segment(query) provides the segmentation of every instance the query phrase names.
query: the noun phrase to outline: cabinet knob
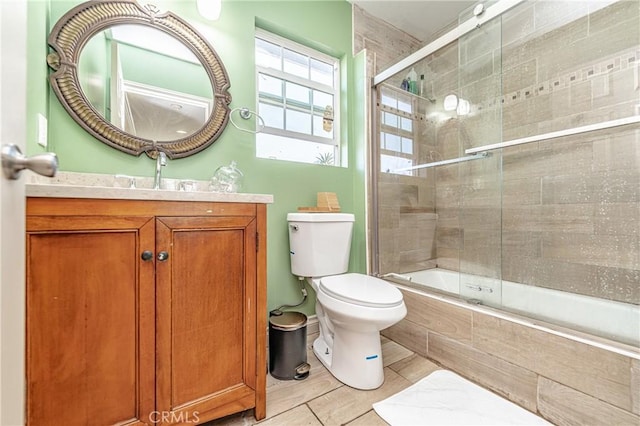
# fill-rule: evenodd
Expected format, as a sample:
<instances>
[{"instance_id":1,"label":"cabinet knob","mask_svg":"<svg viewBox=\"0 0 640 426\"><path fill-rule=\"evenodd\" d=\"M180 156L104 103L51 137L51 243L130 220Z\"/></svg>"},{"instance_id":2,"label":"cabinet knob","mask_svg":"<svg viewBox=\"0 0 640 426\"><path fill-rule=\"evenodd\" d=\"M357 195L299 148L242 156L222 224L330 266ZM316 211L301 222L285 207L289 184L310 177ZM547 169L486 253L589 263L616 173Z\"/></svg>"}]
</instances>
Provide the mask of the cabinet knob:
<instances>
[{"instance_id":1,"label":"cabinet knob","mask_svg":"<svg viewBox=\"0 0 640 426\"><path fill-rule=\"evenodd\" d=\"M147 261L151 260L153 257L153 252L149 250L146 250L142 252L141 256L142 260Z\"/></svg>"},{"instance_id":2,"label":"cabinet knob","mask_svg":"<svg viewBox=\"0 0 640 426\"><path fill-rule=\"evenodd\" d=\"M169 257L169 256L168 252L164 251L162 251L157 254L157 260L160 261L166 261Z\"/></svg>"}]
</instances>

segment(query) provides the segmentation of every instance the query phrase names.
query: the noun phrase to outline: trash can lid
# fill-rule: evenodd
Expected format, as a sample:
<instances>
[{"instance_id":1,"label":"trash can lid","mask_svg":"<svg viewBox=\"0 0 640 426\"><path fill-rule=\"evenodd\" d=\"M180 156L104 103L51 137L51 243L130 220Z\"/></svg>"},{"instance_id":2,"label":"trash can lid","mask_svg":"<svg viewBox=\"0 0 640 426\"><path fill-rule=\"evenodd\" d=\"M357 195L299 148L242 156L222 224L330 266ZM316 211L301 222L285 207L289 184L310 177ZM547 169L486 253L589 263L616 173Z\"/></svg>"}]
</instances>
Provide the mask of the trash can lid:
<instances>
[{"instance_id":1,"label":"trash can lid","mask_svg":"<svg viewBox=\"0 0 640 426\"><path fill-rule=\"evenodd\" d=\"M307 318L305 314L298 312L284 312L280 315L274 315L269 318L269 322L275 329L287 331L292 331L300 328L306 325L307 321Z\"/></svg>"}]
</instances>

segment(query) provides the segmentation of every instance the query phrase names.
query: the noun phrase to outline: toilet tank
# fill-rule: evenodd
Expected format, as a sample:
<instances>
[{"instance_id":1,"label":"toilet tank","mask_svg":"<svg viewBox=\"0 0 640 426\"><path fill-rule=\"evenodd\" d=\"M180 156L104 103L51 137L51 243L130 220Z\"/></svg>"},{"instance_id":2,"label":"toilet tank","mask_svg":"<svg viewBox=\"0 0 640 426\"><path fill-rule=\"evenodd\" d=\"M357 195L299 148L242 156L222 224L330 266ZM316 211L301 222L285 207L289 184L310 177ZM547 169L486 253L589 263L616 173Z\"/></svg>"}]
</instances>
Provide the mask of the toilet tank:
<instances>
[{"instance_id":1,"label":"toilet tank","mask_svg":"<svg viewBox=\"0 0 640 426\"><path fill-rule=\"evenodd\" d=\"M289 213L287 217L289 233L291 268L293 274L302 277L319 277L344 273L348 270L354 215L347 213Z\"/></svg>"}]
</instances>

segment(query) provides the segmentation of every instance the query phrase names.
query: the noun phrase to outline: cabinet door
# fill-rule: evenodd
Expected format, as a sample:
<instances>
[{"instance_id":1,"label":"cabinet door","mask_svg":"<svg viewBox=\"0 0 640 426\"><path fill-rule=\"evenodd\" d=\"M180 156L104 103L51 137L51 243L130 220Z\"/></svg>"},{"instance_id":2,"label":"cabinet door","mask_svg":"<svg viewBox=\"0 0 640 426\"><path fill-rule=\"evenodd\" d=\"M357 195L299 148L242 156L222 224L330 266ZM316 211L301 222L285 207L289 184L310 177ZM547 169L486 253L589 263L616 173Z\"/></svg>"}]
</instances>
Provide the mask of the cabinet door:
<instances>
[{"instance_id":1,"label":"cabinet door","mask_svg":"<svg viewBox=\"0 0 640 426\"><path fill-rule=\"evenodd\" d=\"M153 218L73 217L50 217L36 216L27 218L27 420L30 425L47 425L148 424L154 408L154 262L141 260L141 251L154 249L155 225Z\"/></svg>"},{"instance_id":2,"label":"cabinet door","mask_svg":"<svg viewBox=\"0 0 640 426\"><path fill-rule=\"evenodd\" d=\"M205 421L256 406L256 217L240 216L234 217L163 217L157 219L156 252L167 252L168 259L156 265L157 299L157 410L164 418L160 419L167 423L191 421Z\"/></svg>"}]
</instances>

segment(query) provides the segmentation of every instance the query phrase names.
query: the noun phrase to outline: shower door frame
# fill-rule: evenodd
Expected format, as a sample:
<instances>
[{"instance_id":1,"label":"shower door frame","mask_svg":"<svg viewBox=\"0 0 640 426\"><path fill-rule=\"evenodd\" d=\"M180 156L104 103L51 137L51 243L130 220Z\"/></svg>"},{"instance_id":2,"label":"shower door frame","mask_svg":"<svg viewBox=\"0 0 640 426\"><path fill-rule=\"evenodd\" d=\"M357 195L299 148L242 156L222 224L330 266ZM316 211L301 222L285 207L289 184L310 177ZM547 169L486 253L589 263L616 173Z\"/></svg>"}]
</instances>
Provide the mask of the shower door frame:
<instances>
[{"instance_id":1,"label":"shower door frame","mask_svg":"<svg viewBox=\"0 0 640 426\"><path fill-rule=\"evenodd\" d=\"M526 0L500 0L482 13L469 19L425 46L384 70L373 77L370 87L370 129L377 129L379 118L377 113L378 93L378 85L399 72L407 68L478 28L483 24L501 15ZM367 186L368 206L375 206L368 209L369 233L370 237L367 246L369 254L367 257L368 261L368 273L375 276L380 276L379 265L378 196L378 176L380 164L377 146L374 142L379 142L379 137L372 130L369 137L368 162L368 170L367 174L370 182Z\"/></svg>"},{"instance_id":2,"label":"shower door frame","mask_svg":"<svg viewBox=\"0 0 640 426\"><path fill-rule=\"evenodd\" d=\"M379 152L380 148L379 133L374 135L381 119L377 103L379 99L378 92L382 84L390 78L395 77L415 64L454 42L460 42L463 36L472 32L480 25L480 21L487 22L521 3L526 3L525 0L515 1L502 0L487 9L484 14L472 18L462 23L457 27L406 58L398 62L375 76L370 90L371 96L371 133L368 154L371 160L368 172L370 183L367 187L370 211L368 215L371 221L371 238L368 246L371 252L370 274L381 276L380 271L391 272L380 266L380 255L378 251L380 233L377 224L379 193L380 188L378 180L380 164ZM484 154L489 155L493 151L501 156L504 148L588 133L632 125L640 124L640 114L636 107L634 115L572 127L506 140L498 142L461 150L460 155L473 155ZM409 276L404 276L400 273L384 274L385 279L412 287ZM411 166L411 169L423 168L463 161L469 157L461 157L457 159ZM567 337L572 338L572 332L582 333L580 329L570 325ZM524 313L527 321L544 321L546 320ZM551 321L552 327L563 327L563 324ZM597 339L610 337L594 334ZM627 345L614 338L616 344ZM460 299L465 299L459 292ZM440 292L435 288L435 293Z\"/></svg>"}]
</instances>

